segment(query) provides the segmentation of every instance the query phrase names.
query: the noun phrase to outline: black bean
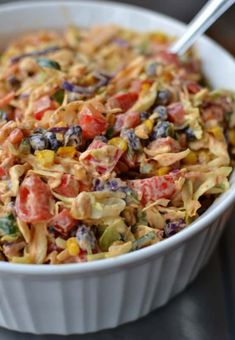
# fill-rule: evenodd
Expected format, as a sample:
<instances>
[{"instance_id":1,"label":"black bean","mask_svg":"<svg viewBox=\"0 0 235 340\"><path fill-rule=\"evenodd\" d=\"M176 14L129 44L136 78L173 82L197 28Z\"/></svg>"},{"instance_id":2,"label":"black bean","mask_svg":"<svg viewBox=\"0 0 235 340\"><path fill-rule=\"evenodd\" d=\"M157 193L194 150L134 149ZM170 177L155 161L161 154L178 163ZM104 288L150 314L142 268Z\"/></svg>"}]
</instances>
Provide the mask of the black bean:
<instances>
[{"instance_id":1,"label":"black bean","mask_svg":"<svg viewBox=\"0 0 235 340\"><path fill-rule=\"evenodd\" d=\"M155 126L154 127L152 133L150 137L151 140L155 140L159 138L164 138L169 136L173 137L174 135L174 129L173 124L168 122L169 121L164 121L160 122L157 122L159 123Z\"/></svg>"},{"instance_id":2,"label":"black bean","mask_svg":"<svg viewBox=\"0 0 235 340\"><path fill-rule=\"evenodd\" d=\"M161 120L167 120L168 115L166 107L161 105L158 105L153 111L153 112L158 114L158 115L157 119L158 118Z\"/></svg>"},{"instance_id":3,"label":"black bean","mask_svg":"<svg viewBox=\"0 0 235 340\"><path fill-rule=\"evenodd\" d=\"M149 118L150 114L149 112L144 111L140 113L140 120L143 121L147 120Z\"/></svg>"},{"instance_id":4,"label":"black bean","mask_svg":"<svg viewBox=\"0 0 235 340\"><path fill-rule=\"evenodd\" d=\"M31 146L33 150L43 150L48 148L48 142L44 135L37 133L35 133L29 137L30 146Z\"/></svg>"},{"instance_id":5,"label":"black bean","mask_svg":"<svg viewBox=\"0 0 235 340\"><path fill-rule=\"evenodd\" d=\"M82 143L82 128L78 125L73 125L75 126L71 126L67 131L64 136L64 142L65 146L72 146L79 147Z\"/></svg>"},{"instance_id":6,"label":"black bean","mask_svg":"<svg viewBox=\"0 0 235 340\"><path fill-rule=\"evenodd\" d=\"M96 248L96 239L94 234L92 230L84 224L81 224L78 228L76 234L76 236L78 240L79 245L82 250L86 250L88 251Z\"/></svg>"},{"instance_id":7,"label":"black bean","mask_svg":"<svg viewBox=\"0 0 235 340\"><path fill-rule=\"evenodd\" d=\"M55 133L48 131L44 135L48 142L48 148L52 150L57 150L62 144L61 142L57 140L56 135Z\"/></svg>"},{"instance_id":8,"label":"black bean","mask_svg":"<svg viewBox=\"0 0 235 340\"><path fill-rule=\"evenodd\" d=\"M184 130L184 131L186 135L188 141L195 141L196 139L196 137L193 130L191 130L193 129L189 127L185 129Z\"/></svg>"},{"instance_id":9,"label":"black bean","mask_svg":"<svg viewBox=\"0 0 235 340\"><path fill-rule=\"evenodd\" d=\"M164 90L160 90L157 94L157 104L162 105L168 105L170 102L172 97L172 93L167 89L162 89Z\"/></svg>"},{"instance_id":10,"label":"black bean","mask_svg":"<svg viewBox=\"0 0 235 340\"><path fill-rule=\"evenodd\" d=\"M137 137L134 131L134 129L130 129L128 130L123 130L121 134L123 137L127 139L129 147L133 150L136 151L140 151L142 150L142 146L139 137Z\"/></svg>"},{"instance_id":11,"label":"black bean","mask_svg":"<svg viewBox=\"0 0 235 340\"><path fill-rule=\"evenodd\" d=\"M95 178L97 179L94 179L93 184L93 191L100 191L104 190L104 185L103 180L102 182L99 178Z\"/></svg>"}]
</instances>

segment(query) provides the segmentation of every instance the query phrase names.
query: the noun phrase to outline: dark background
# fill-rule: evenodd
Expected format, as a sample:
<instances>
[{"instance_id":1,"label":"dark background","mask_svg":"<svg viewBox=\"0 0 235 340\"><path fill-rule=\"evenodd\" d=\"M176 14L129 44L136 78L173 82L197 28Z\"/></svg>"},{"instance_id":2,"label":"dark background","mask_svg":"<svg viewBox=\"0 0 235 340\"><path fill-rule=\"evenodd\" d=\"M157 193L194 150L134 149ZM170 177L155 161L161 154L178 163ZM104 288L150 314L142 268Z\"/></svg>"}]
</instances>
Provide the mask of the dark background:
<instances>
[{"instance_id":1,"label":"dark background","mask_svg":"<svg viewBox=\"0 0 235 340\"><path fill-rule=\"evenodd\" d=\"M0 329L0 340L58 340L62 339L81 340L171 340L235 340L235 208L234 213L227 224L227 227L211 259L207 265L202 271L194 282L182 293L165 306L153 312L148 316L138 321L121 326L113 330L104 331L94 334L81 336L77 335L65 337L61 336L38 336L22 334ZM133 4L155 10L173 17L185 22L189 22L206 1L202 0L131 0L125 1L121 0L120 2ZM208 35L218 42L235 56L235 6L234 6L218 20L208 32ZM0 1L0 3L5 3L10 1Z\"/></svg>"},{"instance_id":2,"label":"dark background","mask_svg":"<svg viewBox=\"0 0 235 340\"><path fill-rule=\"evenodd\" d=\"M126 0L119 0L118 2L133 4L154 10L188 23L200 9L208 1L202 0ZM209 31L208 35L218 42L228 50L235 55L235 6L234 6L224 14L213 26Z\"/></svg>"}]
</instances>

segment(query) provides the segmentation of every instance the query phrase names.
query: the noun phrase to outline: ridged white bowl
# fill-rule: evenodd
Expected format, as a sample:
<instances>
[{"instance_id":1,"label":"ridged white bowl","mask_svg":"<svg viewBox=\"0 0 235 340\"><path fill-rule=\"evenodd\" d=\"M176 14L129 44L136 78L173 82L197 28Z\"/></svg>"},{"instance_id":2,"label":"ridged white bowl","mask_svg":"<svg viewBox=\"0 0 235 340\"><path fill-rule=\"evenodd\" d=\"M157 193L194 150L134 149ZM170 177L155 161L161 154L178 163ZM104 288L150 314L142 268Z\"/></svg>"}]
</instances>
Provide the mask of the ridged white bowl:
<instances>
[{"instance_id":1,"label":"ridged white bowl","mask_svg":"<svg viewBox=\"0 0 235 340\"><path fill-rule=\"evenodd\" d=\"M92 332L106 328L114 327L123 323L134 320L145 315L155 308L163 305L176 294L183 290L195 277L199 271L208 260L223 230L235 196L235 174L231 179L231 189L217 199L211 207L196 221L189 227L171 238L141 250L115 258L88 263L55 266L31 265L19 265L0 262L0 326L24 332L67 334ZM114 23L139 30L162 30L171 34L181 34L185 28L183 24L159 14L135 7L111 3L87 1L65 2L36 1L25 3L0 6L0 20L1 24L0 41L4 44L14 35L32 29L52 27L60 30L71 23L88 26L95 24ZM197 45L203 60L205 73L213 86L235 89L235 60L219 46L207 38L202 38Z\"/></svg>"}]
</instances>

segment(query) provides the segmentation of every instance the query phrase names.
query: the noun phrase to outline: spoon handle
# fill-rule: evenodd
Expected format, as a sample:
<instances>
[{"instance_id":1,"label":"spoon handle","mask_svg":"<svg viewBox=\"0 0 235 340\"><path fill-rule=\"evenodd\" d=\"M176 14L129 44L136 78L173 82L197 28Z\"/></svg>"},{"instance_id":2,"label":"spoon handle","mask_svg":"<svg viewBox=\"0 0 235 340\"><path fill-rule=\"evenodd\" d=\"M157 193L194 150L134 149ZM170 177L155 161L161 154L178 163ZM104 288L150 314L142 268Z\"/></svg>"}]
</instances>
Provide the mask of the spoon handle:
<instances>
[{"instance_id":1,"label":"spoon handle","mask_svg":"<svg viewBox=\"0 0 235 340\"><path fill-rule=\"evenodd\" d=\"M170 48L170 52L175 53L181 55L196 41L198 37L204 33L227 9L234 4L235 0L209 0L189 24L185 32L180 39L175 42Z\"/></svg>"}]
</instances>

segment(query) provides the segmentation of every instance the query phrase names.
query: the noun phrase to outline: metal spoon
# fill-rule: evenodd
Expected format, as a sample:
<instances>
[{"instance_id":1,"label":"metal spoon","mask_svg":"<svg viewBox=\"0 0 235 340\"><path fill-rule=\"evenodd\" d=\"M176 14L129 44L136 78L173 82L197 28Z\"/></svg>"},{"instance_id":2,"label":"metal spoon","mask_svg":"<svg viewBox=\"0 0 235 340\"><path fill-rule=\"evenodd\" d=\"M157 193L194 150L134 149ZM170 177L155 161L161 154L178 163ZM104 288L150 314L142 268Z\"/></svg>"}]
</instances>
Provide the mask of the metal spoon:
<instances>
[{"instance_id":1,"label":"metal spoon","mask_svg":"<svg viewBox=\"0 0 235 340\"><path fill-rule=\"evenodd\" d=\"M189 24L186 31L179 40L176 41L170 48L170 52L175 53L181 56L188 48L192 46L195 41L219 18L228 8L234 4L235 0L209 0Z\"/></svg>"}]
</instances>

